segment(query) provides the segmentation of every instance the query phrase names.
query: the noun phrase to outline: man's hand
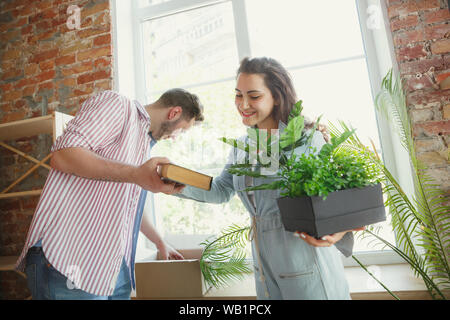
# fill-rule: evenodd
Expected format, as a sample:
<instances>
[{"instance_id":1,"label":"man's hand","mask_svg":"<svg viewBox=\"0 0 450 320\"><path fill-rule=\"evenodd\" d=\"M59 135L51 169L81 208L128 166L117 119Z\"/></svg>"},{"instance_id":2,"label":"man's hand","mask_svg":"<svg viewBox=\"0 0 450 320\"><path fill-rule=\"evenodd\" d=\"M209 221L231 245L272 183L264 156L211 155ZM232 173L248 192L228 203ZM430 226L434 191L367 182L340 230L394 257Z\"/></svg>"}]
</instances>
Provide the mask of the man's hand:
<instances>
[{"instance_id":1,"label":"man's hand","mask_svg":"<svg viewBox=\"0 0 450 320\"><path fill-rule=\"evenodd\" d=\"M153 192L153 193L162 192L166 194L170 194L179 193L184 187L184 185L176 185L176 183L162 180L158 172L158 166L163 164L170 163L170 159L163 157L155 157L150 159L135 170L134 178L134 182L146 190Z\"/></svg>"},{"instance_id":2,"label":"man's hand","mask_svg":"<svg viewBox=\"0 0 450 320\"><path fill-rule=\"evenodd\" d=\"M157 246L157 248L161 255L161 260L183 260L184 258L179 252L174 249L168 244L166 242L162 241Z\"/></svg>"},{"instance_id":3,"label":"man's hand","mask_svg":"<svg viewBox=\"0 0 450 320\"><path fill-rule=\"evenodd\" d=\"M302 239L309 244L316 247L328 247L335 244L337 242L341 240L344 235L348 232L365 230L365 227L362 227L354 229L336 233L330 235L324 236L319 240L303 232L295 232L294 235Z\"/></svg>"}]
</instances>

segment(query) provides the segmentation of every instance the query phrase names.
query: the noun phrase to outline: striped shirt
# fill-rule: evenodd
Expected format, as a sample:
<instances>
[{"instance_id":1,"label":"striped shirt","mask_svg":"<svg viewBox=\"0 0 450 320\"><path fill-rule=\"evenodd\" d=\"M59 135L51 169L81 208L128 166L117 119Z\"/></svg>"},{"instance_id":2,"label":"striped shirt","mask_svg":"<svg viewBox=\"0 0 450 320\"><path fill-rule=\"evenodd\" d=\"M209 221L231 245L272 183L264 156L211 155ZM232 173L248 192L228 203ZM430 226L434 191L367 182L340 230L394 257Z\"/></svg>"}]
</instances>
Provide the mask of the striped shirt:
<instances>
[{"instance_id":1,"label":"striped shirt","mask_svg":"<svg viewBox=\"0 0 450 320\"><path fill-rule=\"evenodd\" d=\"M112 295L123 258L130 269L134 228L138 201L142 188L135 184L88 179L51 169L46 181L29 229L25 245L16 265L17 270L24 271L26 251L40 240L45 256L55 269L67 277L77 288L95 295ZM84 102L75 117L68 123L65 131L53 144L51 152L72 147L83 147L107 159L114 160L133 165L140 165L149 159L151 137L147 134L150 127L150 117L142 105L112 91L105 91Z\"/></svg>"}]
</instances>

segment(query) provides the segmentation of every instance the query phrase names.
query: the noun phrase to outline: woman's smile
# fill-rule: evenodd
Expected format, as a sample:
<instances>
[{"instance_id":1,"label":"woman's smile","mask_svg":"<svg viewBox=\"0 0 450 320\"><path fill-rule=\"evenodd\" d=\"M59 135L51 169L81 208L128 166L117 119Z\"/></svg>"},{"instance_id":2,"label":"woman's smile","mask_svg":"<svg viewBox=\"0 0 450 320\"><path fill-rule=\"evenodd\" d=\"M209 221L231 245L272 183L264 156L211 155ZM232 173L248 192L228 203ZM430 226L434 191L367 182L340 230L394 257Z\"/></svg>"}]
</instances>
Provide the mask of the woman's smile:
<instances>
[{"instance_id":1,"label":"woman's smile","mask_svg":"<svg viewBox=\"0 0 450 320\"><path fill-rule=\"evenodd\" d=\"M256 114L256 112L245 112L241 111L241 115L244 117L250 117Z\"/></svg>"}]
</instances>

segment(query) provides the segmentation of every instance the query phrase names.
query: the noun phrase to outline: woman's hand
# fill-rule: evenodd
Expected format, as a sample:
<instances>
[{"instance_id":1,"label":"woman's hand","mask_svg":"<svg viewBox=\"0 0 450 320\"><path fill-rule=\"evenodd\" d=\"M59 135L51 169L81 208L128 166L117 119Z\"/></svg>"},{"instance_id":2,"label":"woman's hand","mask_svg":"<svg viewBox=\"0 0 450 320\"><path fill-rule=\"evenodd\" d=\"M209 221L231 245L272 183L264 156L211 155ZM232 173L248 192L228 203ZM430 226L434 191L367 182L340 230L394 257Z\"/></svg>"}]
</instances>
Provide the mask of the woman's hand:
<instances>
[{"instance_id":1,"label":"woman's hand","mask_svg":"<svg viewBox=\"0 0 450 320\"><path fill-rule=\"evenodd\" d=\"M328 247L335 244L337 242L341 240L344 235L348 232L365 230L366 227L362 227L354 229L336 233L330 235L324 236L319 240L303 232L296 232L293 234L301 239L302 239L309 244L316 247Z\"/></svg>"},{"instance_id":2,"label":"woman's hand","mask_svg":"<svg viewBox=\"0 0 450 320\"><path fill-rule=\"evenodd\" d=\"M161 256L161 260L183 260L184 258L180 253L164 241L162 241L157 247L158 251L159 251Z\"/></svg>"}]
</instances>

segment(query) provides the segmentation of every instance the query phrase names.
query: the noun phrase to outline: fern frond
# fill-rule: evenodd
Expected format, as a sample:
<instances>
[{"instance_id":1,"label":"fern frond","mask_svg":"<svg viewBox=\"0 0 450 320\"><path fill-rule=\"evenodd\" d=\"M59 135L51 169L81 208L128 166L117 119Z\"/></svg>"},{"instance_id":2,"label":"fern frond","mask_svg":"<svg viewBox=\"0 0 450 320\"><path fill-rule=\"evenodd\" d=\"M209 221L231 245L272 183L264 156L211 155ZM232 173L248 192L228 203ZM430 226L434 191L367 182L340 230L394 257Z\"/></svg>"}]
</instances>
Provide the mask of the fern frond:
<instances>
[{"instance_id":1,"label":"fern frond","mask_svg":"<svg viewBox=\"0 0 450 320\"><path fill-rule=\"evenodd\" d=\"M225 286L232 280L237 280L242 279L243 275L253 272L248 264L243 249L247 243L250 227L244 227L234 224L224 229L223 229L219 236L208 239L201 243L204 248L202 256L200 260L200 267L206 283L217 288Z\"/></svg>"}]
</instances>

